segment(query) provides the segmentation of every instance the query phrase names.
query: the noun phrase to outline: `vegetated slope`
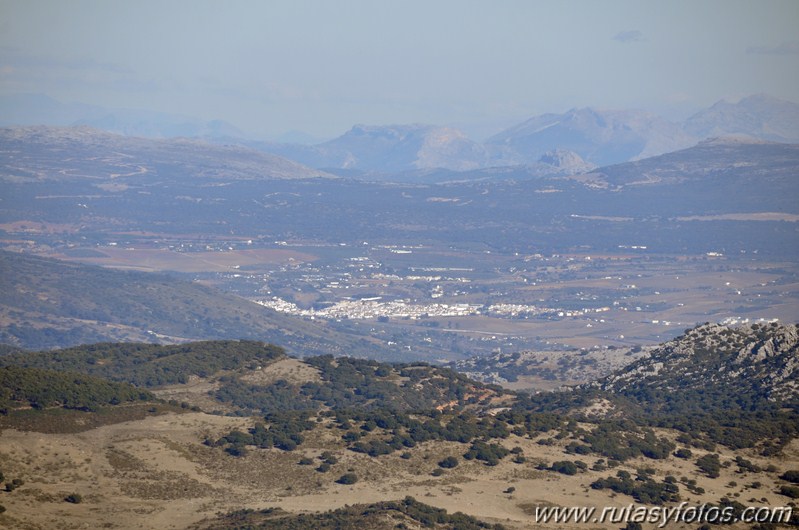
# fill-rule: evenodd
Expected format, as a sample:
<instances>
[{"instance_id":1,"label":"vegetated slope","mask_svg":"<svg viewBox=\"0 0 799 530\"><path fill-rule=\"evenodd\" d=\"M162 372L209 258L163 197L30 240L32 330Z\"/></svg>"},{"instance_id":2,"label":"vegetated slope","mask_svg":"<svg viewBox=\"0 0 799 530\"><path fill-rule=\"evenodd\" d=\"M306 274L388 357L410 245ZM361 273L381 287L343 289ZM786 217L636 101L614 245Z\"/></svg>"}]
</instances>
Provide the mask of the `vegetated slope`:
<instances>
[{"instance_id":1,"label":"vegetated slope","mask_svg":"<svg viewBox=\"0 0 799 530\"><path fill-rule=\"evenodd\" d=\"M336 352L364 352L377 353L377 349L355 339L273 311L238 297L163 274L121 271L0 251L0 318L3 323L0 341L29 349L40 349L114 340L180 342L192 339L246 338L283 344L292 350L304 354Z\"/></svg>"},{"instance_id":2,"label":"vegetated slope","mask_svg":"<svg viewBox=\"0 0 799 530\"><path fill-rule=\"evenodd\" d=\"M0 357L0 363L10 366L49 366L58 369L104 375L115 380L140 383L160 395L160 385L187 381L193 389L200 377L205 384L200 392L187 400L186 407L209 404L211 413L223 408L238 416L265 415L265 422L259 422L247 432L234 431L216 440L206 440L209 444L226 447L228 453L237 456L246 454L248 446L293 450L303 443L307 431L315 431L320 421L335 422L342 431L344 441L351 450L373 456L388 454L424 441L439 440L470 442L481 436L489 438L508 437L508 427L503 421L479 416L483 412L504 402L504 393L500 388L481 384L451 370L423 364L390 364L369 360L327 356L311 357L303 361L286 359L280 348L249 342L223 341L174 346L100 344L68 349ZM498 460L508 453L487 446L474 446L472 458ZM276 368L284 368L287 361L294 363L290 370L300 374L293 377Z\"/></svg>"},{"instance_id":3,"label":"vegetated slope","mask_svg":"<svg viewBox=\"0 0 799 530\"><path fill-rule=\"evenodd\" d=\"M619 394L633 396L646 390L642 398L657 407L666 410L687 393L703 395L704 399L695 403L698 408L726 406L731 398L740 406L746 408L754 406L763 401L776 402L783 404L799 403L799 326L774 323L734 327L717 324L708 324L689 330L683 335L652 350L650 355L597 383L600 388Z\"/></svg>"},{"instance_id":4,"label":"vegetated slope","mask_svg":"<svg viewBox=\"0 0 799 530\"><path fill-rule=\"evenodd\" d=\"M539 351L503 352L471 357L451 363L452 368L473 378L484 382L505 385L513 384L512 389L551 389L557 385L586 383L599 379L632 362L644 354L641 347L562 351Z\"/></svg>"},{"instance_id":5,"label":"vegetated slope","mask_svg":"<svg viewBox=\"0 0 799 530\"><path fill-rule=\"evenodd\" d=\"M254 341L239 341L227 340L195 342L177 345L161 345L141 343L101 343L50 351L26 352L0 357L0 365L11 366L48 368L53 370L78 372L119 382L125 382L141 387L149 387L188 382L191 377L208 377L224 370L233 370L248 366L252 368L286 356L285 352L279 347Z\"/></svg>"},{"instance_id":6,"label":"vegetated slope","mask_svg":"<svg viewBox=\"0 0 799 530\"><path fill-rule=\"evenodd\" d=\"M459 408L500 396L502 390L472 380L451 370L422 363L403 364L395 363L380 363L376 361L343 357L337 358L328 355L305 358L304 363L316 369L319 375L318 380L292 383L280 378L267 385L260 385L244 377L236 379L228 378L223 380L224 385L217 393L217 398L254 411L271 412L296 409L317 410L324 408L336 410L352 409L425 410L440 408Z\"/></svg>"},{"instance_id":7,"label":"vegetated slope","mask_svg":"<svg viewBox=\"0 0 799 530\"><path fill-rule=\"evenodd\" d=\"M675 428L685 433L688 438L703 439L722 443L731 447L749 447L766 440L763 450L767 453L777 450L799 433L799 331L796 326L771 323L734 327L710 324L697 327L651 351L651 355L598 382L582 386L576 391L590 396L593 389L600 389L604 396L620 398L618 405L642 422Z\"/></svg>"},{"instance_id":8,"label":"vegetated slope","mask_svg":"<svg viewBox=\"0 0 799 530\"><path fill-rule=\"evenodd\" d=\"M77 373L15 366L2 366L0 370L0 413L5 414L14 409L32 407L36 409L55 407L92 411L102 406L156 399L151 393L139 389L128 383L111 382L100 378Z\"/></svg>"},{"instance_id":9,"label":"vegetated slope","mask_svg":"<svg viewBox=\"0 0 799 530\"><path fill-rule=\"evenodd\" d=\"M97 345L69 350L69 369L115 363L119 356L130 356L125 371L131 377L139 363L145 373L161 361L222 370L204 378L219 384L212 394L235 380L262 397L266 407L239 407L241 415L261 411L261 418L238 419L189 414L187 418L164 418L137 426L130 423L116 434L105 430L104 436L82 436L72 451L84 462L87 444L102 448L92 456L100 465L78 467L65 475L71 490L83 494L98 519L119 516L100 510L112 495L93 498L86 494L110 490L108 481L92 481L98 471L108 470L127 514L135 512L126 501L137 498L169 517L173 502L193 498L190 517L208 517L194 528L324 528L385 527L482 528L479 521L434 509L403 496L429 494L439 507L467 506L470 514L505 522L493 506L508 499L508 524L530 524L518 512L524 502L564 502L575 488L586 488L588 504L600 505L612 492L652 505L685 501L712 502L747 489L774 505L789 493L775 492L776 473L795 465L788 450L776 469L766 470L771 461L750 452L716 451L713 440L739 447L742 438L720 436L737 428L734 406L730 424L690 415L691 426L665 422L669 415L641 413L643 398L623 395L623 388L582 387L574 391L527 396L502 393L446 370L419 364L385 364L372 361L324 356L300 360L283 357L278 349L250 343L211 342L188 345L185 352L174 346ZM685 338L662 345L663 351L681 342L688 356L697 346L756 345L753 356L778 357L795 347L796 326L744 327L739 341L722 327L707 326L687 331ZM764 402L754 402L750 425L756 440L796 437L797 418L775 414ZM16 476L26 480L56 471L35 469L21 457L11 456ZM297 513L340 507L357 495L362 502L386 501L314 515ZM585 407L604 401L624 415L591 415ZM707 463L715 456L724 479L715 480ZM19 517L29 517L14 497L8 511ZM764 482L758 486L724 486L732 479ZM58 492L63 485L37 481L36 488ZM65 352L34 353L37 364L48 355L64 360ZM275 508L259 511L238 509L265 505L297 511L290 514ZM653 427L679 428L680 457L674 434ZM713 379L705 385L713 392L727 379ZM481 510L479 499L495 499L491 510ZM652 376L653 386L668 376L663 370ZM222 357L229 346L231 360L214 361L215 354ZM762 444L770 456L782 446ZM652 394L653 403L666 403L665 395ZM697 361L714 363L712 351ZM30 440L15 430L16 444ZM791 380L784 378L771 385L777 388ZM73 487L78 472L86 478ZM687 447L701 451L694 458ZM210 498L227 501L208 505ZM212 514L235 509L226 516ZM229 491L238 492L232 503Z\"/></svg>"},{"instance_id":10,"label":"vegetated slope","mask_svg":"<svg viewBox=\"0 0 799 530\"><path fill-rule=\"evenodd\" d=\"M421 410L460 407L502 395L500 390L471 380L451 370L422 363L410 364L390 364L369 360L327 355L290 360L290 368L300 374L293 377L274 369L278 361L289 361L282 348L253 341L228 341L197 342L178 345L159 345L136 343L100 343L58 350L20 353L0 356L0 366L14 366L76 372L148 388L187 383L198 378L214 384L208 395L218 402L227 404L243 415L305 410L315 412L324 408L342 409L357 408L364 409Z\"/></svg>"},{"instance_id":11,"label":"vegetated slope","mask_svg":"<svg viewBox=\"0 0 799 530\"><path fill-rule=\"evenodd\" d=\"M433 507L417 501L412 497L407 497L401 501L389 501L370 504L359 504L317 514L290 514L280 509L254 510L242 510L221 515L214 519L203 521L191 527L192 530L214 529L219 530L247 528L254 530L304 530L310 528L322 530L382 530L388 528L407 528L420 527L442 530L471 530L488 529L501 530L506 527L500 524L489 524L459 512L449 515L446 510Z\"/></svg>"},{"instance_id":12,"label":"vegetated slope","mask_svg":"<svg viewBox=\"0 0 799 530\"><path fill-rule=\"evenodd\" d=\"M624 370L604 381L620 380L625 373L640 374L640 384L632 390L607 384L587 385L568 391L531 395L479 396L471 408L456 400L450 408L422 409L395 407L377 391L383 367L346 359L311 359L325 375L319 388L334 388L325 401L326 408L289 409L297 400L285 401L279 410L268 412L263 421L246 430L234 430L219 438L204 441L209 447L222 447L229 455L245 458L251 452L276 448L286 451L297 450L322 427L322 432L341 433L337 446L378 459L396 452L404 452L426 442L456 442L463 445L462 459L482 461L491 468L510 455L516 463L526 462L519 450L506 448L506 441L513 437L536 439L544 446L562 445L566 455L592 455L607 459L614 466L631 459L669 460L677 446L673 436L654 429L677 429L676 442L705 451L714 451L719 443L733 449L752 448L766 457L779 453L798 434L799 418L792 396L775 391L761 396L763 372L747 373L739 385L729 390L726 385L736 370L722 354L716 364L714 354L701 349L710 345L724 351L726 343L757 358L769 355L796 359L796 326L769 325L746 328L736 336L735 328L722 326L689 330L684 338L665 344L648 358L659 367L663 354L683 342L682 353L696 358L695 365L707 366L710 373L730 371L730 376L708 378L702 386L673 384L680 379L664 370L652 373L634 368ZM645 471L634 484L622 476L596 481L596 489L609 488L632 496L641 503L660 504L679 501L678 488L674 481L657 482ZM564 460L537 469L572 475L586 471L585 462ZM794 372L782 370L782 376L772 381L775 390L791 384ZM320 472L326 472L336 460L321 456ZM463 395L469 381L452 388L456 395ZM302 386L299 395L311 400L319 400L306 392L310 387ZM405 367L395 366L401 377L413 377ZM457 458L440 462L440 467L457 466ZM354 385L340 385L344 381L357 381ZM306 459L301 464L312 465L313 459ZM645 359L633 365L646 366ZM271 404L280 403L274 395Z\"/></svg>"},{"instance_id":13,"label":"vegetated slope","mask_svg":"<svg viewBox=\"0 0 799 530\"><path fill-rule=\"evenodd\" d=\"M23 353L26 351L22 348L20 348L6 344L0 344L0 356L12 354Z\"/></svg>"}]
</instances>

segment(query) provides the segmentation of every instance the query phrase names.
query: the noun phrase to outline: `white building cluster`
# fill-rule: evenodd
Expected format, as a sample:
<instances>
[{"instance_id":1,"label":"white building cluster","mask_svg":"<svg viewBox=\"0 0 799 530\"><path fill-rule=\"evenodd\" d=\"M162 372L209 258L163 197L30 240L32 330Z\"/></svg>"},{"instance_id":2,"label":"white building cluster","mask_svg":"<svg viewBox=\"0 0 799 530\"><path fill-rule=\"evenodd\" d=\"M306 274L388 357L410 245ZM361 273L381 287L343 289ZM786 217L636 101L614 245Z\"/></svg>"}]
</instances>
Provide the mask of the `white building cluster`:
<instances>
[{"instance_id":1,"label":"white building cluster","mask_svg":"<svg viewBox=\"0 0 799 530\"><path fill-rule=\"evenodd\" d=\"M338 319L345 318L367 320L381 317L417 319L431 317L448 317L476 315L482 306L478 304L443 304L439 303L425 304L416 304L401 300L383 302L375 299L345 300L321 309L302 309L295 304L276 297L265 300L256 300L256 303L278 311L295 315L317 318Z\"/></svg>"}]
</instances>

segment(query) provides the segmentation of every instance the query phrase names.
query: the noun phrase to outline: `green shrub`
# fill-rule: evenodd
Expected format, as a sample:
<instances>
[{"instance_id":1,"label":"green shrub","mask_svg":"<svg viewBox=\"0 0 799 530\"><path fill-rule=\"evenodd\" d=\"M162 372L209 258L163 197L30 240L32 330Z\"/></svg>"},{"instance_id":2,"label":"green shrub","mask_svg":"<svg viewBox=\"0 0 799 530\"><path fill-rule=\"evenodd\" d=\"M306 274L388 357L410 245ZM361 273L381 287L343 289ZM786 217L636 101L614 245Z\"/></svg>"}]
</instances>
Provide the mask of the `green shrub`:
<instances>
[{"instance_id":1,"label":"green shrub","mask_svg":"<svg viewBox=\"0 0 799 530\"><path fill-rule=\"evenodd\" d=\"M346 473L339 478L336 482L340 484L346 485L355 484L358 480L358 476L353 473Z\"/></svg>"},{"instance_id":2,"label":"green shrub","mask_svg":"<svg viewBox=\"0 0 799 530\"><path fill-rule=\"evenodd\" d=\"M449 456L444 459L437 464L442 468L450 469L457 467L458 463L458 459L453 456Z\"/></svg>"},{"instance_id":3,"label":"green shrub","mask_svg":"<svg viewBox=\"0 0 799 530\"><path fill-rule=\"evenodd\" d=\"M558 461L554 462L550 468L553 471L564 474L569 475L573 475L577 474L578 470L577 466L574 462L568 461Z\"/></svg>"},{"instance_id":4,"label":"green shrub","mask_svg":"<svg viewBox=\"0 0 799 530\"><path fill-rule=\"evenodd\" d=\"M794 483L799 485L799 470L789 470L782 474L780 478L786 481Z\"/></svg>"},{"instance_id":5,"label":"green shrub","mask_svg":"<svg viewBox=\"0 0 799 530\"><path fill-rule=\"evenodd\" d=\"M82 502L83 500L82 495L81 495L77 493L73 493L68 495L64 498L65 501L69 503L78 504Z\"/></svg>"},{"instance_id":6,"label":"green shrub","mask_svg":"<svg viewBox=\"0 0 799 530\"><path fill-rule=\"evenodd\" d=\"M780 494L788 497L794 499L799 499L799 487L796 486L782 485L779 490Z\"/></svg>"},{"instance_id":7,"label":"green shrub","mask_svg":"<svg viewBox=\"0 0 799 530\"><path fill-rule=\"evenodd\" d=\"M712 478L719 478L721 466L718 454L708 454L696 460L697 467L709 477Z\"/></svg>"}]
</instances>

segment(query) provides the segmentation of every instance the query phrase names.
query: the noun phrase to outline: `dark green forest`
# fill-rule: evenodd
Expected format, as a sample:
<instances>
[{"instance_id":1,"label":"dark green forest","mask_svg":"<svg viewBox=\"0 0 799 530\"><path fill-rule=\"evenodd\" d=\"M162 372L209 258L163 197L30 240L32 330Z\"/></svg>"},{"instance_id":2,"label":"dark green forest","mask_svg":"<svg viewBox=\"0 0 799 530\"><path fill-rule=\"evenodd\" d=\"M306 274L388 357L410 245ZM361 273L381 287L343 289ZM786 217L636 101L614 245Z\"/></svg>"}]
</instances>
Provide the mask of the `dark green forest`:
<instances>
[{"instance_id":1,"label":"dark green forest","mask_svg":"<svg viewBox=\"0 0 799 530\"><path fill-rule=\"evenodd\" d=\"M14 409L28 406L37 409L57 407L87 411L94 411L105 405L117 405L130 402L154 400L155 396L128 383L111 382L104 379L74 372L64 372L15 366L2 366L0 370L0 413L5 414Z\"/></svg>"},{"instance_id":2,"label":"dark green forest","mask_svg":"<svg viewBox=\"0 0 799 530\"><path fill-rule=\"evenodd\" d=\"M388 501L365 505L355 505L323 513L291 515L279 509L253 510L241 510L220 516L212 521L204 521L195 526L194 530L216 529L221 530L306 530L310 528L322 530L382 530L386 528L410 528L409 524L437 530L482 530L486 529L503 530L505 526L498 524L489 524L459 512L450 514L445 510L433 507L418 501L411 496L399 501Z\"/></svg>"},{"instance_id":3,"label":"dark green forest","mask_svg":"<svg viewBox=\"0 0 799 530\"><path fill-rule=\"evenodd\" d=\"M224 340L196 342L178 345L160 345L144 343L99 343L52 351L26 352L0 356L0 365L45 368L61 371L73 371L148 388L179 383L186 383L191 376L207 377L222 371L248 367L253 368L285 356L285 352L279 347L255 341L240 341Z\"/></svg>"}]
</instances>

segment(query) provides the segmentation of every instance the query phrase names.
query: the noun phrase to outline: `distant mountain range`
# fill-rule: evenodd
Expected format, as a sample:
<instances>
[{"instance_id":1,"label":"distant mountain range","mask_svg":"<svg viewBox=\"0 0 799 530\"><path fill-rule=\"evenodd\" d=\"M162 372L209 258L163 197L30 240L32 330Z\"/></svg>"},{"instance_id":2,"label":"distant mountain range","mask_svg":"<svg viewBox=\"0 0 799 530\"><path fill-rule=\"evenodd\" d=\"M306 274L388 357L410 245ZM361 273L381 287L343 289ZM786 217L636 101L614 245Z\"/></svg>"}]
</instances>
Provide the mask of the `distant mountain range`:
<instances>
[{"instance_id":1,"label":"distant mountain range","mask_svg":"<svg viewBox=\"0 0 799 530\"><path fill-rule=\"evenodd\" d=\"M682 127L642 111L603 111L587 108L572 110L560 115L550 114L535 117L490 138L484 143L475 142L456 129L426 125L356 126L340 137L318 145L301 145L258 143L250 146L298 161L308 166L332 170L341 169L366 171L369 177L387 179L382 175L433 169L456 171L472 171L491 167L532 166L537 175L555 175L565 171L579 173L597 166L621 162L685 148L696 143L697 138L683 131Z\"/></svg>"},{"instance_id":2,"label":"distant mountain range","mask_svg":"<svg viewBox=\"0 0 799 530\"><path fill-rule=\"evenodd\" d=\"M752 95L735 103L721 101L680 123L671 122L651 113L638 110L610 110L591 108L576 108L561 114L542 114L500 132L481 143L470 139L457 129L432 125L356 125L340 137L312 145L305 145L309 137L294 133L283 138L299 143L269 142L249 137L231 125L221 121L204 121L171 114L120 109L105 109L96 105L65 104L43 95L0 96L0 125L85 125L120 134L155 138L182 137L201 138L215 143L243 145L293 160L307 166L367 179L423 181L430 170L459 172L501 167L525 167L529 177L585 172L595 167L641 159L689 147L706 138L732 135L786 143L799 142L799 105L765 95ZM492 173L493 178L507 176L506 171ZM441 174L431 176L431 181L444 179Z\"/></svg>"},{"instance_id":3,"label":"distant mountain range","mask_svg":"<svg viewBox=\"0 0 799 530\"><path fill-rule=\"evenodd\" d=\"M528 163L535 160L547 151L560 148L575 152L587 161L597 165L606 165L659 154L687 147L697 142L696 138L684 132L680 126L646 112L631 110L614 111L585 108L571 110L563 114L546 114L534 117L516 126L501 132L487 140L486 144L499 153L499 159L512 163Z\"/></svg>"},{"instance_id":4,"label":"distant mountain range","mask_svg":"<svg viewBox=\"0 0 799 530\"><path fill-rule=\"evenodd\" d=\"M206 121L195 118L169 113L129 109L111 109L96 105L80 103L64 103L42 94L16 94L14 95L0 95L0 126L46 125L51 126L77 126L84 125L122 135L155 138L191 137L197 138L214 137L245 137L244 133L229 123L219 120Z\"/></svg>"},{"instance_id":5,"label":"distant mountain range","mask_svg":"<svg viewBox=\"0 0 799 530\"><path fill-rule=\"evenodd\" d=\"M217 145L189 138L159 139L124 136L85 126L75 127L51 127L35 126L4 129L0 129L0 164L3 174L19 179L45 180L54 178L60 181L90 178L107 178L119 182L119 178L135 176L137 182L141 183L151 178L159 181L166 176L173 176L183 181L210 180L221 177L227 180L247 180L333 177L324 172L272 154L236 145ZM31 149L38 151L35 160L28 160L24 165L15 160L13 153L26 151Z\"/></svg>"},{"instance_id":6,"label":"distant mountain range","mask_svg":"<svg viewBox=\"0 0 799 530\"><path fill-rule=\"evenodd\" d=\"M729 135L743 135L764 140L787 143L799 143L799 105L760 94L747 97L736 103L721 101L689 118L683 125L684 131L696 137L705 138Z\"/></svg>"},{"instance_id":7,"label":"distant mountain range","mask_svg":"<svg viewBox=\"0 0 799 530\"><path fill-rule=\"evenodd\" d=\"M35 127L0 130L0 180L8 191L2 208L7 232L27 240L22 222L57 222L101 244L129 239L120 229L156 234L199 234L271 241L300 239L326 242L365 241L429 243L463 241L489 242L497 248L516 248L528 244L531 225L536 227L536 246L561 251L579 247L608 251L631 241L662 251L691 252L758 250L762 253L796 254L795 223L778 223L796 219L798 145L740 139L707 141L691 148L643 160L599 168L586 173L545 177L526 166L456 172L441 170L418 171L418 179L433 178L448 185L403 185L339 178L277 156L238 146L217 146L189 139L158 140L124 137L85 128L71 129ZM576 162L568 154L556 152L543 157L556 164ZM410 236L406 226L410 217L417 228ZM741 224L718 223L697 222L733 220ZM759 232L767 225L771 231L766 238Z\"/></svg>"},{"instance_id":8,"label":"distant mountain range","mask_svg":"<svg viewBox=\"0 0 799 530\"><path fill-rule=\"evenodd\" d=\"M572 109L562 114L547 114L536 116L491 137L482 143L474 142L457 130L432 126L357 126L338 138L315 146L263 145L255 147L296 160L309 166L392 173L437 168L461 171L507 166L532 166L538 176L563 173L563 169L577 174L595 167L642 159L686 148L708 138L733 135L786 143L799 142L799 105L763 95L746 97L737 103L720 102L688 119L685 123L674 123L647 112L636 110L603 110L591 108Z\"/></svg>"},{"instance_id":9,"label":"distant mountain range","mask_svg":"<svg viewBox=\"0 0 799 530\"><path fill-rule=\"evenodd\" d=\"M318 145L305 145L250 143L252 147L283 156L312 167L324 168L329 171L346 170L358 172L363 176L380 180L394 179L399 175L399 180L439 180L418 176L429 175L429 170L443 170L453 172L479 171L487 168L517 166L524 165L529 172L537 176L584 172L597 166L587 161L570 149L561 149L554 143L526 159L504 146L479 143L469 139L460 131L450 128L416 124L412 125L374 126L357 125L340 137Z\"/></svg>"},{"instance_id":10,"label":"distant mountain range","mask_svg":"<svg viewBox=\"0 0 799 530\"><path fill-rule=\"evenodd\" d=\"M428 168L444 168L456 170L468 170L484 167L488 157L488 150L480 144L469 139L457 129L416 124L416 125L375 126L356 125L341 137L313 146L282 144L265 145L264 149L294 160L305 160L306 166L323 167L391 172Z\"/></svg>"}]
</instances>

